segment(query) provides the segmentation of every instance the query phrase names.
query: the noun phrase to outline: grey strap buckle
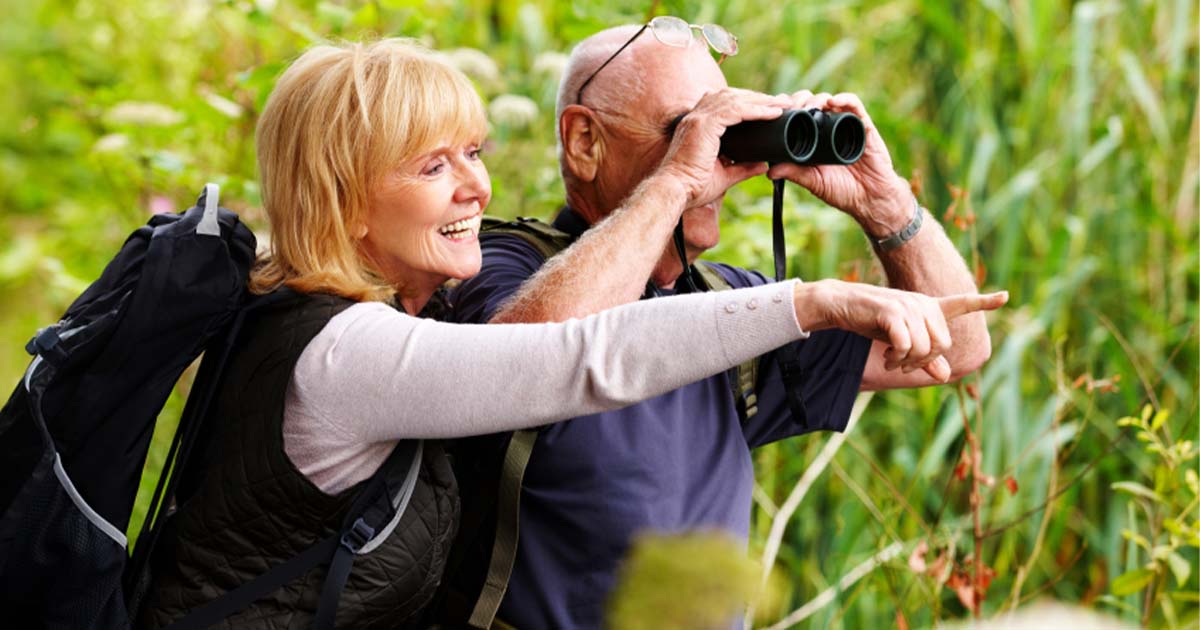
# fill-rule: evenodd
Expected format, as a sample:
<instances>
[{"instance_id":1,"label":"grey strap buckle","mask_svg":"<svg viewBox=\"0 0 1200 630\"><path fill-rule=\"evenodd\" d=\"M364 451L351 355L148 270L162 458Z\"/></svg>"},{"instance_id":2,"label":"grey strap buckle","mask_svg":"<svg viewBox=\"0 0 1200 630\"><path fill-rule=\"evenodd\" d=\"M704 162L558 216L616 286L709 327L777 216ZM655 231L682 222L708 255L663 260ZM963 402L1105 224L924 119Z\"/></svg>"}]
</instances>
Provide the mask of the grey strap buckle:
<instances>
[{"instance_id":1,"label":"grey strap buckle","mask_svg":"<svg viewBox=\"0 0 1200 630\"><path fill-rule=\"evenodd\" d=\"M196 229L196 233L200 235L220 236L220 229L218 221L219 195L219 185L210 182L205 185L205 207L203 216Z\"/></svg>"}]
</instances>

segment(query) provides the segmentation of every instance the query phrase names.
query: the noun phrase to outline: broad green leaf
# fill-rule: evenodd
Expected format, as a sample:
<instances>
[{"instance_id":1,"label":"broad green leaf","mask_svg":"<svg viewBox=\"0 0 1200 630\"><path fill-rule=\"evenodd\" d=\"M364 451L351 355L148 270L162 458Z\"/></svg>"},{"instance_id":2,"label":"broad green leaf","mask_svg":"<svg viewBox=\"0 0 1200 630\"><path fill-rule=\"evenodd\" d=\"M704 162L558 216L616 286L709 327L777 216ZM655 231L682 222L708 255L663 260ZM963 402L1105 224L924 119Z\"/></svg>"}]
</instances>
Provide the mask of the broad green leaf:
<instances>
[{"instance_id":1,"label":"broad green leaf","mask_svg":"<svg viewBox=\"0 0 1200 630\"><path fill-rule=\"evenodd\" d=\"M1162 498L1152 490L1139 483L1131 481L1122 481L1111 484L1112 489L1149 499L1159 503L1163 502Z\"/></svg>"},{"instance_id":2,"label":"broad green leaf","mask_svg":"<svg viewBox=\"0 0 1200 630\"><path fill-rule=\"evenodd\" d=\"M1167 557L1168 564L1177 581L1177 586L1183 587L1191 573L1191 567L1188 561L1176 552L1171 552Z\"/></svg>"},{"instance_id":3,"label":"broad green leaf","mask_svg":"<svg viewBox=\"0 0 1200 630\"><path fill-rule=\"evenodd\" d=\"M1111 586L1111 592L1115 595L1120 596L1129 595L1140 591L1150 584L1156 575L1153 570L1146 568L1141 568L1123 574L1117 577L1113 582Z\"/></svg>"}]
</instances>

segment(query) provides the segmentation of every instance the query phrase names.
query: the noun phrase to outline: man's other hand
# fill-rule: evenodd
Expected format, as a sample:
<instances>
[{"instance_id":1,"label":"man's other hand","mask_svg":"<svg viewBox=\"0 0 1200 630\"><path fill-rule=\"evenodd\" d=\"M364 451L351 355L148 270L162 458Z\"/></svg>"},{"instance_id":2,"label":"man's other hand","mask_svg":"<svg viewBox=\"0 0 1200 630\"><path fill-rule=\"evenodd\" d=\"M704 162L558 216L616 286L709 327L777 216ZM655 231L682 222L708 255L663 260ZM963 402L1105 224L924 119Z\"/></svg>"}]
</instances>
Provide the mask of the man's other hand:
<instances>
[{"instance_id":1,"label":"man's other hand","mask_svg":"<svg viewBox=\"0 0 1200 630\"><path fill-rule=\"evenodd\" d=\"M845 93L833 95L802 90L790 96L792 109L817 109L835 112L847 112L858 116L864 125L865 137L864 153L858 161L851 165L826 165L804 166L788 163L775 165L767 173L771 179L785 178L807 189L831 206L839 209L853 217L869 235L877 239L886 237L899 231L912 219L914 209L912 195L906 180L896 174L888 149L861 100L855 94Z\"/></svg>"}]
</instances>

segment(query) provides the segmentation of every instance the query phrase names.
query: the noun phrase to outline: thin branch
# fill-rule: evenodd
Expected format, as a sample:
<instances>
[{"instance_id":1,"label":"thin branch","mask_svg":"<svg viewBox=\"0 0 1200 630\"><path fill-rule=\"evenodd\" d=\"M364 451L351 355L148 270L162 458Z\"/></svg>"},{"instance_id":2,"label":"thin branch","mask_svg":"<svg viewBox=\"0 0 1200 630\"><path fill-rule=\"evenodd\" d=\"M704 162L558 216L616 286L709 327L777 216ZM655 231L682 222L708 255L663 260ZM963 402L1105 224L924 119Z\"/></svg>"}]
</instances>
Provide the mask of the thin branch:
<instances>
[{"instance_id":1,"label":"thin branch","mask_svg":"<svg viewBox=\"0 0 1200 630\"><path fill-rule=\"evenodd\" d=\"M1011 599L1010 611L1015 611L1020 600L1020 591L1040 553L1053 511L1052 501L1047 507L1043 515L1030 555L1025 564L1018 569L1010 597ZM1047 496L1053 491L1057 484L1058 471L1057 430L1069 406L1062 404L1062 396L1055 396L1058 403L1052 422L1051 450L1049 480L1047 486ZM1057 388L1061 393L1066 386L1063 372L1062 343L1056 345L1057 367Z\"/></svg>"},{"instance_id":2,"label":"thin branch","mask_svg":"<svg viewBox=\"0 0 1200 630\"><path fill-rule=\"evenodd\" d=\"M873 396L873 392L866 392L858 396L853 407L845 430L832 436L822 449L815 460L805 471L772 520L772 524L763 553L763 571L761 581L762 588L766 588L770 574L772 570L789 520L799 506L807 492L832 459L865 410ZM745 618L747 627L751 627L755 607L749 606Z\"/></svg>"},{"instance_id":3,"label":"thin branch","mask_svg":"<svg viewBox=\"0 0 1200 630\"><path fill-rule=\"evenodd\" d=\"M870 455L852 440L847 440L847 444L866 461L874 473L899 503L917 522L925 531L927 536L931 538L934 536L934 531L924 520L914 507L912 506L892 483L885 473L881 470Z\"/></svg>"},{"instance_id":4,"label":"thin branch","mask_svg":"<svg viewBox=\"0 0 1200 630\"><path fill-rule=\"evenodd\" d=\"M1138 359L1129 343L1110 320L1100 312L1093 310L1093 312L1104 327L1111 333L1122 348L1129 359L1132 366L1156 411L1161 410L1161 406L1149 380L1145 375L1144 371Z\"/></svg>"},{"instance_id":5,"label":"thin branch","mask_svg":"<svg viewBox=\"0 0 1200 630\"><path fill-rule=\"evenodd\" d=\"M828 588L816 597L765 630L782 630L797 624L831 603L839 593L847 590L863 577L875 570L879 566L899 556L903 548L902 543L895 542L857 566L839 580L836 586Z\"/></svg>"}]
</instances>

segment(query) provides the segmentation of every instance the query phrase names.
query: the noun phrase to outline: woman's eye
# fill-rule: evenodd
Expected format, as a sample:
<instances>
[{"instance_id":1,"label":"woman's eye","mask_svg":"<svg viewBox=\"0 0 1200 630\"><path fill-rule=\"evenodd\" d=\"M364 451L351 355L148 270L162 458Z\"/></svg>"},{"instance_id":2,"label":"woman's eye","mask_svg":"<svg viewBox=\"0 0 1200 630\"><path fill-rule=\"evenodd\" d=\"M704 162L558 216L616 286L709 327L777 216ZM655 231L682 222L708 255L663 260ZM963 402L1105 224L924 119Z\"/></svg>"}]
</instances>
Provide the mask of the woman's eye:
<instances>
[{"instance_id":1,"label":"woman's eye","mask_svg":"<svg viewBox=\"0 0 1200 630\"><path fill-rule=\"evenodd\" d=\"M438 160L429 164L422 172L423 175L435 175L441 172L444 168L444 163L440 160Z\"/></svg>"},{"instance_id":2,"label":"woman's eye","mask_svg":"<svg viewBox=\"0 0 1200 630\"><path fill-rule=\"evenodd\" d=\"M467 157L472 160L480 159L482 153L482 149L478 147L467 150Z\"/></svg>"}]
</instances>

